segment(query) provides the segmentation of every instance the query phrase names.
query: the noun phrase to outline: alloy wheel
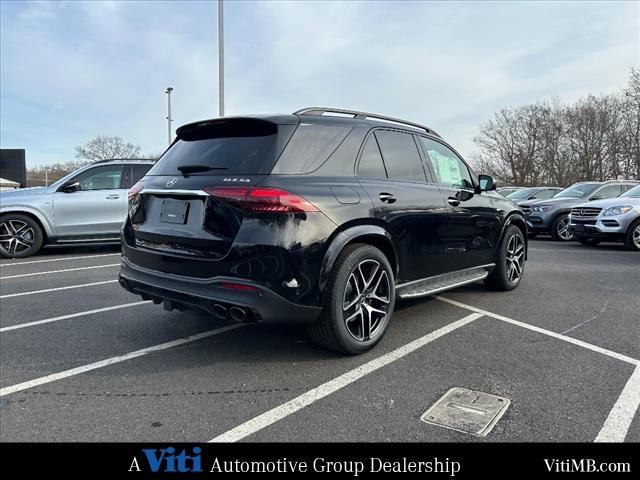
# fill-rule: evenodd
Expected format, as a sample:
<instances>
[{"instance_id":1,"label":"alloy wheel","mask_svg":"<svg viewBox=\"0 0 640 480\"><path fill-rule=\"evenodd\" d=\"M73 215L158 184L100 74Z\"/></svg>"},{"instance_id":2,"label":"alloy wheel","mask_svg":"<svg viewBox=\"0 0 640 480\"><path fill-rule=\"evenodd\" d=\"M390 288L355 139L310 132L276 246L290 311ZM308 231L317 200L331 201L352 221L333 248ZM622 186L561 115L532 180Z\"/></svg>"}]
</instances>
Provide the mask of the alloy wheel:
<instances>
[{"instance_id":1,"label":"alloy wheel","mask_svg":"<svg viewBox=\"0 0 640 480\"><path fill-rule=\"evenodd\" d=\"M0 224L0 250L9 255L15 255L31 248L36 240L34 230L26 222L19 220L8 220Z\"/></svg>"},{"instance_id":2,"label":"alloy wheel","mask_svg":"<svg viewBox=\"0 0 640 480\"><path fill-rule=\"evenodd\" d=\"M640 224L638 224L635 228L633 232L633 242L636 247L636 248L640 249Z\"/></svg>"},{"instance_id":3,"label":"alloy wheel","mask_svg":"<svg viewBox=\"0 0 640 480\"><path fill-rule=\"evenodd\" d=\"M524 264L524 241L522 236L516 233L511 236L508 241L506 250L507 272L507 279L513 283L518 282L522 275Z\"/></svg>"},{"instance_id":4,"label":"alloy wheel","mask_svg":"<svg viewBox=\"0 0 640 480\"><path fill-rule=\"evenodd\" d=\"M558 223L557 229L557 233L560 238L565 241L573 240L573 234L569 231L568 224L569 222L568 217L563 217Z\"/></svg>"},{"instance_id":5,"label":"alloy wheel","mask_svg":"<svg viewBox=\"0 0 640 480\"><path fill-rule=\"evenodd\" d=\"M378 261L369 259L359 263L349 276L343 298L343 317L347 330L352 337L361 342L373 339L382 331L389 318L389 310L391 286L389 277Z\"/></svg>"}]
</instances>

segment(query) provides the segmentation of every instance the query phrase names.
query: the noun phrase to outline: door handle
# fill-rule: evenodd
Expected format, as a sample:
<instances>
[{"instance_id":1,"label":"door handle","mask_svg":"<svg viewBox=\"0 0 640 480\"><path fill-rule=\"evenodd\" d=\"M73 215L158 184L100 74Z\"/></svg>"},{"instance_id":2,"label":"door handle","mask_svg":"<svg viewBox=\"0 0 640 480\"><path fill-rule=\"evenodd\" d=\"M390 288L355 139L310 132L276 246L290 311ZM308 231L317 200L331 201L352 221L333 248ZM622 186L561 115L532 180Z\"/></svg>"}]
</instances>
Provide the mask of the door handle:
<instances>
[{"instance_id":1,"label":"door handle","mask_svg":"<svg viewBox=\"0 0 640 480\"><path fill-rule=\"evenodd\" d=\"M389 193L383 192L382 191L379 195L380 200L385 203L392 203L396 202L396 199L394 195Z\"/></svg>"},{"instance_id":2,"label":"door handle","mask_svg":"<svg viewBox=\"0 0 640 480\"><path fill-rule=\"evenodd\" d=\"M119 199L120 197L120 195L114 194L110 194L112 195L108 195L104 198L107 199Z\"/></svg>"},{"instance_id":3,"label":"door handle","mask_svg":"<svg viewBox=\"0 0 640 480\"><path fill-rule=\"evenodd\" d=\"M447 202L452 206L459 206L460 202L457 198L453 197L448 197Z\"/></svg>"}]
</instances>

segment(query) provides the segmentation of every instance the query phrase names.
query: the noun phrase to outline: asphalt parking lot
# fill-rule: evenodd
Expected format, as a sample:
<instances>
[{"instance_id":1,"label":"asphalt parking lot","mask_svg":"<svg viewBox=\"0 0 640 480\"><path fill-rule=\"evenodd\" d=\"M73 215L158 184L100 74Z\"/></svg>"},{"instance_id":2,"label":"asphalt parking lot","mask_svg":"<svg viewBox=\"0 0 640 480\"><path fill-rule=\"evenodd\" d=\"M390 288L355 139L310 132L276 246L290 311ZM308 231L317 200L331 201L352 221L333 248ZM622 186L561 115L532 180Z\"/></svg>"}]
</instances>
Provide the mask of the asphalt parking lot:
<instances>
[{"instance_id":1,"label":"asphalt parking lot","mask_svg":"<svg viewBox=\"0 0 640 480\"><path fill-rule=\"evenodd\" d=\"M640 441L640 418L637 411L640 379L640 256L612 243L592 248L540 239L531 241L524 279L517 290L507 293L489 292L480 282L433 298L399 303L391 327L378 347L362 356L344 357L314 346L301 328L280 328L226 323L198 312L168 312L123 290L117 282L118 247L51 249L27 260L0 260L0 440L5 441L194 441L223 440L264 441L567 441L590 442L595 440ZM420 422L421 415L451 387L463 387L509 398L511 405L487 437L479 437Z\"/></svg>"}]
</instances>

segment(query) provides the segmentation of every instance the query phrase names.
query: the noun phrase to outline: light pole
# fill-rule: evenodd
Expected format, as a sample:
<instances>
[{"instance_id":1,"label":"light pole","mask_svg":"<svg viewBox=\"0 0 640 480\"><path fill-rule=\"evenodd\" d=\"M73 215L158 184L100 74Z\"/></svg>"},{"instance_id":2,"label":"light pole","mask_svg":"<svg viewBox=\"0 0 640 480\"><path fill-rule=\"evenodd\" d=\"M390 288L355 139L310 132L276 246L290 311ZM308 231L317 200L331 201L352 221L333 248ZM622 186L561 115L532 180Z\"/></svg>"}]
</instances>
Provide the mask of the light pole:
<instances>
[{"instance_id":1,"label":"light pole","mask_svg":"<svg viewBox=\"0 0 640 480\"><path fill-rule=\"evenodd\" d=\"M172 130L171 125L172 121L171 114L171 92L173 91L173 87L167 87L166 91L165 92L167 95L167 116L168 140L168 144L170 145L172 141Z\"/></svg>"},{"instance_id":2,"label":"light pole","mask_svg":"<svg viewBox=\"0 0 640 480\"><path fill-rule=\"evenodd\" d=\"M224 117L224 40L223 17L223 0L218 0L218 35L219 57L219 116Z\"/></svg>"}]
</instances>

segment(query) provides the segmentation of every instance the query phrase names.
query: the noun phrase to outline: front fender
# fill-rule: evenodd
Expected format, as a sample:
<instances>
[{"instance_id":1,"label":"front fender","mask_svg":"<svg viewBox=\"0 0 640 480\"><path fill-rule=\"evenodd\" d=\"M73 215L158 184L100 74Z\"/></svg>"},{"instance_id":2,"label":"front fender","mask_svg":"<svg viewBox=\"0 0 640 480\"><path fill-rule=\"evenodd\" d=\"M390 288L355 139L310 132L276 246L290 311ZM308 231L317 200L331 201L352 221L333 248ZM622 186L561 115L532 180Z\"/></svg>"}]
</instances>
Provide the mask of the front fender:
<instances>
[{"instance_id":1,"label":"front fender","mask_svg":"<svg viewBox=\"0 0 640 480\"><path fill-rule=\"evenodd\" d=\"M30 215L36 218L40 223L45 231L47 237L55 236L55 233L53 225L50 221L48 216L40 210L32 206L22 205L18 204L0 208L0 215L8 213L20 213Z\"/></svg>"},{"instance_id":2,"label":"front fender","mask_svg":"<svg viewBox=\"0 0 640 480\"><path fill-rule=\"evenodd\" d=\"M394 256L394 262L396 266L395 273L397 277L397 257L397 253L390 233L382 227L377 225L355 225L337 233L331 241L325 253L321 268L319 279L319 283L320 293L324 292L335 263L339 255L345 246L361 238L366 242L366 238L375 238L382 242L386 242L392 251Z\"/></svg>"},{"instance_id":3,"label":"front fender","mask_svg":"<svg viewBox=\"0 0 640 480\"><path fill-rule=\"evenodd\" d=\"M528 256L528 245L527 230L526 221L524 216L521 212L517 211L509 214L505 220L503 224L500 236L500 240L498 244L498 249L502 242L505 233L507 228L512 224L516 224L520 227L523 232L525 241L525 261ZM496 250L495 260L497 257L499 250Z\"/></svg>"}]
</instances>

